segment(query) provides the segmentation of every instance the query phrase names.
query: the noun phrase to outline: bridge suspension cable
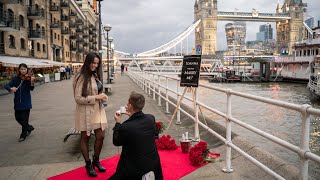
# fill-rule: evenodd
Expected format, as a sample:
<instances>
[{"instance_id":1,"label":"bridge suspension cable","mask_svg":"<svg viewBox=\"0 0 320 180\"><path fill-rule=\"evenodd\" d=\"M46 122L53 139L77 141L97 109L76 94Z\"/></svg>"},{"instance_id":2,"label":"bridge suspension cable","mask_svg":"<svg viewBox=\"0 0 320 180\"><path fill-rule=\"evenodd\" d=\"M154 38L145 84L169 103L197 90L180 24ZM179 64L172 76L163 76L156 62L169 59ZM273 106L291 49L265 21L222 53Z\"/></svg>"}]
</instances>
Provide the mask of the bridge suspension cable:
<instances>
[{"instance_id":1,"label":"bridge suspension cable","mask_svg":"<svg viewBox=\"0 0 320 180\"><path fill-rule=\"evenodd\" d=\"M159 54L163 52L165 52L174 47L183 40L189 35L193 32L193 31L198 25L201 21L201 19L199 19L199 20L195 22L191 25L184 31L175 38L167 43L161 46L151 50L140 53L136 56L144 57L149 56L153 56Z\"/></svg>"}]
</instances>

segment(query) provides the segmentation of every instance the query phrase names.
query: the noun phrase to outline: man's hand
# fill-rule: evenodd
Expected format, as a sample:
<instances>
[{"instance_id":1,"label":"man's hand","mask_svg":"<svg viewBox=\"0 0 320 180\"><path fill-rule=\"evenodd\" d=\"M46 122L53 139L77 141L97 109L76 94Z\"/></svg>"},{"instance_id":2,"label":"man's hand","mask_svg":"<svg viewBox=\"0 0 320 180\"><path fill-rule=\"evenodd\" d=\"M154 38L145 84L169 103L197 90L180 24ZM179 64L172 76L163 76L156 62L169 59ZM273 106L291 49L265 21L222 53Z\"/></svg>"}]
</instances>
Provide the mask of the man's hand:
<instances>
[{"instance_id":1,"label":"man's hand","mask_svg":"<svg viewBox=\"0 0 320 180\"><path fill-rule=\"evenodd\" d=\"M114 116L115 121L119 123L121 122L121 113L117 112L116 112Z\"/></svg>"},{"instance_id":2,"label":"man's hand","mask_svg":"<svg viewBox=\"0 0 320 180\"><path fill-rule=\"evenodd\" d=\"M14 93L18 90L17 89L16 87L11 87L13 88L10 88L12 93Z\"/></svg>"}]
</instances>

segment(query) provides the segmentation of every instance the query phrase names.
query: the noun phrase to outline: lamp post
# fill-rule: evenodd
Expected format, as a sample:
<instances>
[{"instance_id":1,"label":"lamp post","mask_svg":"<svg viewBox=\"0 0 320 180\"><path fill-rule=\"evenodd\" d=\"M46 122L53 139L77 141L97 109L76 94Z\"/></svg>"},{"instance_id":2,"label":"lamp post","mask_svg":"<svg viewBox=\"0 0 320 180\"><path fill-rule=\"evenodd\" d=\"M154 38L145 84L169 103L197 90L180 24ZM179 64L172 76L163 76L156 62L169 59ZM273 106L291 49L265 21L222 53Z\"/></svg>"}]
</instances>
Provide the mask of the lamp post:
<instances>
[{"instance_id":1,"label":"lamp post","mask_svg":"<svg viewBox=\"0 0 320 180\"><path fill-rule=\"evenodd\" d=\"M98 30L99 36L98 34L99 42L98 40L99 46L98 44L99 48L99 55L101 59L102 62L102 37L101 26L102 22L101 17L101 1L104 1L102 0L96 0L100 3L98 3L99 15L99 21L98 19L99 27L99 32ZM103 82L103 63L101 62L99 62L100 66L99 71L100 77L99 77L102 82Z\"/></svg>"},{"instance_id":2,"label":"lamp post","mask_svg":"<svg viewBox=\"0 0 320 180\"><path fill-rule=\"evenodd\" d=\"M109 61L108 64L109 66L110 61L109 60L111 57L111 49L112 51L111 43L113 42L113 38L111 36L108 41L109 44L110 42L109 46L108 53L110 53L108 61ZM111 70L112 74L114 72L114 68L112 65L112 72ZM114 65L114 62L113 63Z\"/></svg>"},{"instance_id":3,"label":"lamp post","mask_svg":"<svg viewBox=\"0 0 320 180\"><path fill-rule=\"evenodd\" d=\"M109 55L109 38L108 34L109 32L112 28L108 23L105 27L104 25L104 29L107 33L107 83L110 84L110 73L109 60L110 62L109 58L110 60Z\"/></svg>"}]
</instances>

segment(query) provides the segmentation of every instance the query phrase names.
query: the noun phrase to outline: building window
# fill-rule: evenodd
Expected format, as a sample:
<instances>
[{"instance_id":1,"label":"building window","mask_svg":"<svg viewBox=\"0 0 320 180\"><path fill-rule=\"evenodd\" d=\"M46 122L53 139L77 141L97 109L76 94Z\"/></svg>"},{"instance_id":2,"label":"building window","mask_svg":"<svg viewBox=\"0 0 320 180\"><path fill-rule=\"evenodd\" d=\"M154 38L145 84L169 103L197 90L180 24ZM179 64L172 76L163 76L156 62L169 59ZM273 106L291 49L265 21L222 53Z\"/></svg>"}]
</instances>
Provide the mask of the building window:
<instances>
[{"instance_id":1,"label":"building window","mask_svg":"<svg viewBox=\"0 0 320 180\"><path fill-rule=\"evenodd\" d=\"M21 14L19 17L19 23L20 27L24 27L24 18Z\"/></svg>"},{"instance_id":2,"label":"building window","mask_svg":"<svg viewBox=\"0 0 320 180\"><path fill-rule=\"evenodd\" d=\"M58 33L58 40L60 40L60 35Z\"/></svg>"},{"instance_id":3,"label":"building window","mask_svg":"<svg viewBox=\"0 0 320 180\"><path fill-rule=\"evenodd\" d=\"M43 52L46 52L46 45L44 43L42 46Z\"/></svg>"},{"instance_id":4,"label":"building window","mask_svg":"<svg viewBox=\"0 0 320 180\"><path fill-rule=\"evenodd\" d=\"M25 46L25 39L21 38L20 41L20 48L22 49L26 49Z\"/></svg>"},{"instance_id":5,"label":"building window","mask_svg":"<svg viewBox=\"0 0 320 180\"><path fill-rule=\"evenodd\" d=\"M57 39L56 33L54 33L54 38Z\"/></svg>"},{"instance_id":6,"label":"building window","mask_svg":"<svg viewBox=\"0 0 320 180\"><path fill-rule=\"evenodd\" d=\"M15 43L15 37L12 35L10 35L9 38L9 48L11 48L15 49L16 48Z\"/></svg>"},{"instance_id":7,"label":"building window","mask_svg":"<svg viewBox=\"0 0 320 180\"><path fill-rule=\"evenodd\" d=\"M212 11L210 10L208 10L208 15L211 16L212 15Z\"/></svg>"},{"instance_id":8,"label":"building window","mask_svg":"<svg viewBox=\"0 0 320 180\"><path fill-rule=\"evenodd\" d=\"M40 47L40 43L37 43L37 51L41 52L39 51L41 51Z\"/></svg>"}]
</instances>

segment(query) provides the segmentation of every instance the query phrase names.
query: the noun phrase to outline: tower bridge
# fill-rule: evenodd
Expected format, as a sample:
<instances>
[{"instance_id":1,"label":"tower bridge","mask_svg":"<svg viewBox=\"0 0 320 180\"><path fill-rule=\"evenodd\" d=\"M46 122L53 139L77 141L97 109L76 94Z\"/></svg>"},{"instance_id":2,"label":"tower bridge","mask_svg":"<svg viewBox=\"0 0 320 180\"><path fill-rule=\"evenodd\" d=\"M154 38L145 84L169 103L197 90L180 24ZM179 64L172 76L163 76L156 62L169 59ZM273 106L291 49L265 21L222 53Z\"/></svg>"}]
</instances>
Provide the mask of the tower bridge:
<instances>
[{"instance_id":1,"label":"tower bridge","mask_svg":"<svg viewBox=\"0 0 320 180\"><path fill-rule=\"evenodd\" d=\"M195 0L194 9L194 22L174 39L156 48L143 52L137 54L133 57L144 58L150 58L148 59L142 59L132 58L132 56L127 53L119 52L121 54L122 62L128 62L128 65L133 66L140 66L139 63L145 63L147 68L149 67L155 68L156 71L162 71L155 62L162 61L161 66L172 69L173 64L171 63L175 60L169 58L159 59L159 56L163 53L169 52L174 49L176 56L176 46L180 45L182 55L182 44L184 40L187 40L187 50L188 48L188 36L194 32L195 38L195 42L194 46L196 50L194 53L205 55L215 55L217 48L217 21L238 21L261 22L275 22L277 31L277 41L278 53L283 52L289 55L292 54L292 48L295 42L302 40L305 33L310 33L310 29L304 22L304 14L307 4L302 2L302 0L285 0L283 4L278 3L276 9L276 13L262 13L253 8L251 12L237 12L239 11L230 12L218 11L217 4L217 0ZM209 72L222 65L221 63L221 59L214 59L215 64L210 64ZM131 56L131 61L122 57ZM268 56L267 58L276 58L273 56ZM149 59L152 57L157 57L158 59ZM253 56L244 56L248 58ZM230 56L229 58L233 57L237 56ZM216 62L220 60L220 63Z\"/></svg>"}]
</instances>

